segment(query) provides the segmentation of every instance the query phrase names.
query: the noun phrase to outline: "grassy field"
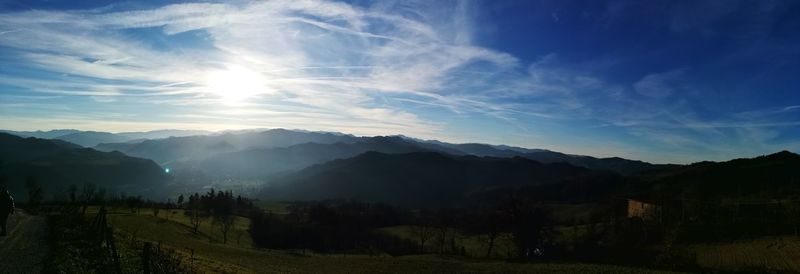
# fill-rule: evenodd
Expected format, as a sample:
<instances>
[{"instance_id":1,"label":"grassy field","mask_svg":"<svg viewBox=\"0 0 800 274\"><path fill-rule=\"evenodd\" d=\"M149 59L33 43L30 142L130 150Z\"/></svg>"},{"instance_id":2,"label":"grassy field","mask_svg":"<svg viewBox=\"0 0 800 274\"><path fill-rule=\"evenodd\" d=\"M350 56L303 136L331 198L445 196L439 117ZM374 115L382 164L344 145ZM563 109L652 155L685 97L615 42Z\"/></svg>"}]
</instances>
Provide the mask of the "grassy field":
<instances>
[{"instance_id":1,"label":"grassy field","mask_svg":"<svg viewBox=\"0 0 800 274\"><path fill-rule=\"evenodd\" d=\"M696 245L691 248L697 255L698 263L701 267L734 271L783 271L800 272L800 238L794 237L775 237L729 243L701 245Z\"/></svg>"},{"instance_id":2,"label":"grassy field","mask_svg":"<svg viewBox=\"0 0 800 274\"><path fill-rule=\"evenodd\" d=\"M201 273L363 273L550 273L668 273L626 267L584 264L530 264L510 263L498 260L485 260L451 256L426 255L393 257L344 254L327 255L277 250L256 249L251 247L249 237L246 233L237 240L233 238L227 245L220 242L221 237L209 221L205 222L198 234L194 234L188 224L188 220L179 212L169 216L161 214L157 217L153 216L152 212L143 210L137 215L125 210L113 210L108 216L110 224L115 227L118 237L119 245L123 253L135 253L137 250L125 250L134 239L151 241L176 250L185 258L185 265L192 265L194 269ZM247 219L237 220L237 230L244 231L247 225ZM193 249L195 261L191 262L188 257Z\"/></svg>"},{"instance_id":3,"label":"grassy field","mask_svg":"<svg viewBox=\"0 0 800 274\"><path fill-rule=\"evenodd\" d=\"M489 241L485 235L467 235L450 230L448 238L454 237L457 246L464 247L465 254L470 257L482 258L486 257ZM502 234L495 239L494 245L492 253L489 257L494 258L508 258L510 253L514 253L514 247L509 234ZM392 235L418 243L418 239L414 234L411 226L393 226L379 229ZM438 252L439 248L439 241L435 236L426 243L426 251L434 253Z\"/></svg>"}]
</instances>

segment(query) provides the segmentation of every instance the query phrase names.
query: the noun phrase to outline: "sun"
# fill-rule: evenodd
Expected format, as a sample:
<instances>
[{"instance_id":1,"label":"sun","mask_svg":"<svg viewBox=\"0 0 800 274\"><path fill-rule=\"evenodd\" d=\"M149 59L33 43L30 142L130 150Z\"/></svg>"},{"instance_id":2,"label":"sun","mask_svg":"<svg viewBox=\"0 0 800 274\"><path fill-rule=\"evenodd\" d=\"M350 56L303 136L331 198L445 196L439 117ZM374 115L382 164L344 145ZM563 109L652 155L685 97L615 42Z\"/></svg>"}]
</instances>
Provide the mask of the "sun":
<instances>
[{"instance_id":1,"label":"sun","mask_svg":"<svg viewBox=\"0 0 800 274\"><path fill-rule=\"evenodd\" d=\"M264 78L258 73L243 67L233 66L223 70L214 71L210 73L207 78L207 87L212 93L220 97L227 103L237 103L245 100L265 91L266 87Z\"/></svg>"}]
</instances>

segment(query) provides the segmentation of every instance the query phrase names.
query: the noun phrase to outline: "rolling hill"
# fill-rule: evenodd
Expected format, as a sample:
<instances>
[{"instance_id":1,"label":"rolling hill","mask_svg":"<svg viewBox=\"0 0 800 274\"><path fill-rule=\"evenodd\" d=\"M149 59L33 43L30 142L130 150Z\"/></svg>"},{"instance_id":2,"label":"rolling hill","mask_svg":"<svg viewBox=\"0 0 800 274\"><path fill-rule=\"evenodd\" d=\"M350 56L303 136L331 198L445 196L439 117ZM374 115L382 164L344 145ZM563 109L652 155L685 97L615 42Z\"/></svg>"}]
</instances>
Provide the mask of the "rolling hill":
<instances>
[{"instance_id":1,"label":"rolling hill","mask_svg":"<svg viewBox=\"0 0 800 274\"><path fill-rule=\"evenodd\" d=\"M131 157L117 152L101 152L88 148L82 148L77 145L58 140L49 140L33 138L24 138L0 132L0 174L4 179L10 190L19 197L25 197L24 182L30 176L35 176L36 180L43 186L48 197L62 193L71 183L80 186L86 183L92 183L109 191L124 192L131 194L146 193L167 183L171 179L160 167L151 160Z\"/></svg>"},{"instance_id":2,"label":"rolling hill","mask_svg":"<svg viewBox=\"0 0 800 274\"><path fill-rule=\"evenodd\" d=\"M368 152L349 159L336 160L304 169L274 182L262 192L261 197L268 199L293 200L349 198L415 207L429 207L450 206L461 201L470 193L500 187L549 184L568 179L599 175L604 173L562 163L545 164L519 157L511 158L478 157L474 156L456 156L430 152L421 152L402 154L389 154L374 152Z\"/></svg>"},{"instance_id":3,"label":"rolling hill","mask_svg":"<svg viewBox=\"0 0 800 274\"><path fill-rule=\"evenodd\" d=\"M724 199L751 199L758 200L781 199L800 199L800 155L787 151L782 151L777 153L751 158L736 159L724 162L701 162L683 166L679 166L657 172L650 173L642 177L645 182L634 190L644 196L666 197L692 199L701 199L710 201Z\"/></svg>"}]
</instances>

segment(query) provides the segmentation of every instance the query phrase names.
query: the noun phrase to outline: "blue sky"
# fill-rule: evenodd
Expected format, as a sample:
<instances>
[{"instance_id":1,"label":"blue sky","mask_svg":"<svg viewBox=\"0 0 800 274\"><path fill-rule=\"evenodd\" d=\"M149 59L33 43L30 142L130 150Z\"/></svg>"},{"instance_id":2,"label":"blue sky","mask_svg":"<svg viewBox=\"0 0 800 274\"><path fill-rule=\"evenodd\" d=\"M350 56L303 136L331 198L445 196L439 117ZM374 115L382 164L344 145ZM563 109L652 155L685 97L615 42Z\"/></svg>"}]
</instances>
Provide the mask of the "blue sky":
<instances>
[{"instance_id":1,"label":"blue sky","mask_svg":"<svg viewBox=\"0 0 800 274\"><path fill-rule=\"evenodd\" d=\"M118 132L167 128L216 130L277 127L346 132L361 135L399 134L455 142L498 143L600 156L619 156L655 162L681 163L755 156L785 149L800 152L800 2L796 1L377 1L342 2L332 1L123 2L63 1L0 1L0 128L22 130L69 128Z\"/></svg>"}]
</instances>

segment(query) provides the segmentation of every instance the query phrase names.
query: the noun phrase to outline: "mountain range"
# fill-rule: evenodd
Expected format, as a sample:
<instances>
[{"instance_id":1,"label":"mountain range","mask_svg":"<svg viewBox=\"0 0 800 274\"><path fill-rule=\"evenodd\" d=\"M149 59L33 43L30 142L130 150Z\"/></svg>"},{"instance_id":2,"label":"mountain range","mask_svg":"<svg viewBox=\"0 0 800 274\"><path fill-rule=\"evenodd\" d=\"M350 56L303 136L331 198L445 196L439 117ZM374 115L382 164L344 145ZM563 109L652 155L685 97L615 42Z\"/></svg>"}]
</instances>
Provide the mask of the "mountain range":
<instances>
[{"instance_id":1,"label":"mountain range","mask_svg":"<svg viewBox=\"0 0 800 274\"><path fill-rule=\"evenodd\" d=\"M545 163L553 163L564 162L589 169L606 170L626 175L631 175L667 167L639 161L620 158L598 158L587 156L566 154L542 149L534 149L473 143L467 144L454 144L437 141L422 140L403 136L391 136L359 137L351 135L325 132L313 132L279 129L239 133L231 133L180 137L119 143L106 143L93 147L101 151L119 151L128 155L152 159L163 165L172 167L177 172L192 172L200 170L215 177L253 177L268 176L276 173L293 171L329 160L347 158L369 151L392 153L429 151L457 155L468 155L498 157L521 157Z\"/></svg>"},{"instance_id":2,"label":"mountain range","mask_svg":"<svg viewBox=\"0 0 800 274\"><path fill-rule=\"evenodd\" d=\"M167 185L180 191L239 180L263 183L260 193L250 193L265 199L303 199L354 198L408 206L445 206L512 195L522 195L555 202L595 202L613 197L668 197L686 199L724 199L733 197L755 199L800 198L800 178L794 174L800 169L800 156L789 151L748 159L738 159L725 162L701 162L688 165L659 165L616 157L606 158L567 154L543 149L532 149L501 145L475 144L457 144L399 136L362 137L338 133L272 129L214 133L202 131L177 131L169 130L135 133L111 133L68 130L0 133L0 175L15 193L24 193L24 180L33 175L50 193L57 194L71 184L93 183L108 190L154 196L163 195ZM117 143L101 143L91 148L68 141L77 139L84 145L104 140L125 140ZM39 136L24 138L17 135ZM196 133L202 135L176 136Z\"/></svg>"},{"instance_id":3,"label":"mountain range","mask_svg":"<svg viewBox=\"0 0 800 274\"><path fill-rule=\"evenodd\" d=\"M82 131L70 129L59 129L61 130L39 131L20 131L0 130L2 132L23 137L32 137L44 139L57 139L73 143L85 147L92 147L104 143L114 143L134 141L139 141L147 139L158 139L172 137L178 137L196 135L210 134L210 131L194 130L158 130L142 132L127 132L115 133L92 131Z\"/></svg>"},{"instance_id":4,"label":"mountain range","mask_svg":"<svg viewBox=\"0 0 800 274\"><path fill-rule=\"evenodd\" d=\"M424 140L403 136L360 137L332 132L317 132L281 129L229 131L217 133L199 130L158 130L143 132L128 132L116 133L64 129L47 131L2 131L19 136L62 140L85 147L92 147L101 151L119 151L131 156L151 159L162 165L199 166L208 166L197 162L211 163L227 160L242 162L246 159L264 158L268 160L278 157L265 154L295 154L294 164L287 164L285 168L269 167L265 169L277 171L296 170L322 161L350 157L368 150L393 153L393 144L387 143L388 147L375 146L376 141L366 141L369 150L348 148L351 144L363 142L370 138L394 138L394 143L405 142L403 146L415 148L403 152L422 151L432 151L458 155L469 155L499 157L522 157L546 163L564 162L591 169L608 170L627 175L636 174L665 167L640 161L617 158L597 158L589 156L573 155L542 149L532 149L501 145L493 145L474 143L454 144L432 140ZM320 153L328 157L317 157L306 147L293 148L306 152L309 159L301 159L303 155L295 152L287 151L270 151L271 148L285 148L306 143L338 145L342 148L321 148ZM261 166L236 168L243 171L249 168L265 168ZM248 175L266 175L262 172L255 174L244 172ZM224 168L223 173L214 171L213 174L224 174L228 168ZM331 154L335 149L342 152ZM234 158L240 155L244 158Z\"/></svg>"},{"instance_id":5,"label":"mountain range","mask_svg":"<svg viewBox=\"0 0 800 274\"><path fill-rule=\"evenodd\" d=\"M202 160L220 153L234 152L249 149L257 149L283 147L306 143L312 143L325 144L341 142L351 142L356 136L317 132L305 132L280 129L271 129L273 130L237 133L229 133L180 137L173 137L161 139L145 140L139 142L117 143L100 144L94 148L101 151L119 151L128 155L152 159L163 165L171 164L177 161L185 161Z\"/></svg>"}]
</instances>

